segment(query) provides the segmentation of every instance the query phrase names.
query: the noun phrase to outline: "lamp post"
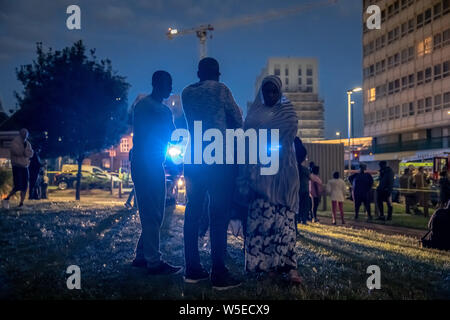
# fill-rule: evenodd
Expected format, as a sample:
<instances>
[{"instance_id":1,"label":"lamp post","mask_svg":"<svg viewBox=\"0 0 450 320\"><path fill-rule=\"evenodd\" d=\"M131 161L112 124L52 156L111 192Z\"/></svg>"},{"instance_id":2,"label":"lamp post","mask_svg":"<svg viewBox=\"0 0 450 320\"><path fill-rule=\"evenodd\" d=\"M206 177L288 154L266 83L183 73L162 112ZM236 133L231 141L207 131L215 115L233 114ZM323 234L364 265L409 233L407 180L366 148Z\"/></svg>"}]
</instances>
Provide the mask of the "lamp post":
<instances>
[{"instance_id":1,"label":"lamp post","mask_svg":"<svg viewBox=\"0 0 450 320\"><path fill-rule=\"evenodd\" d=\"M340 132L338 132L340 131L336 132L336 136L338 137L339 141L339 143L341 143Z\"/></svg>"},{"instance_id":2,"label":"lamp post","mask_svg":"<svg viewBox=\"0 0 450 320\"><path fill-rule=\"evenodd\" d=\"M362 91L362 89L361 87L357 87L353 89L347 91L348 101L348 149L349 153L347 154L349 155L348 162L348 171L350 175L351 165L351 157L352 153L351 146L351 107L352 103L351 98L352 93L354 93Z\"/></svg>"}]
</instances>

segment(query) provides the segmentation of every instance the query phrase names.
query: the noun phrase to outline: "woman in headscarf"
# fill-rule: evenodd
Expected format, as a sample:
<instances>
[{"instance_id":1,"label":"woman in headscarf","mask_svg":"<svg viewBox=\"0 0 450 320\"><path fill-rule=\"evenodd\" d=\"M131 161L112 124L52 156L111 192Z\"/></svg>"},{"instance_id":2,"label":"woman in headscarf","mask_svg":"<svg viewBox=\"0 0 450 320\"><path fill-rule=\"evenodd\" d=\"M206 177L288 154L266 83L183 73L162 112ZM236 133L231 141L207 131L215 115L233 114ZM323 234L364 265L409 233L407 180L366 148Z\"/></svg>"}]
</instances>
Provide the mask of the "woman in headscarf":
<instances>
[{"instance_id":1,"label":"woman in headscarf","mask_svg":"<svg viewBox=\"0 0 450 320\"><path fill-rule=\"evenodd\" d=\"M279 171L273 175L261 175L261 164L249 165L244 166L239 180L243 191L251 194L247 224L247 232L245 241L246 255L246 270L251 272L286 273L293 283L300 283L301 279L297 271L297 261L295 249L296 237L295 215L298 210L299 178L293 142L297 132L298 120L296 113L292 105L282 94L282 82L277 76L268 76L263 81L257 97L249 110L244 125L245 129L255 129L258 133L258 129L279 129L279 146L272 145L269 149L278 148L279 152Z\"/></svg>"}]
</instances>

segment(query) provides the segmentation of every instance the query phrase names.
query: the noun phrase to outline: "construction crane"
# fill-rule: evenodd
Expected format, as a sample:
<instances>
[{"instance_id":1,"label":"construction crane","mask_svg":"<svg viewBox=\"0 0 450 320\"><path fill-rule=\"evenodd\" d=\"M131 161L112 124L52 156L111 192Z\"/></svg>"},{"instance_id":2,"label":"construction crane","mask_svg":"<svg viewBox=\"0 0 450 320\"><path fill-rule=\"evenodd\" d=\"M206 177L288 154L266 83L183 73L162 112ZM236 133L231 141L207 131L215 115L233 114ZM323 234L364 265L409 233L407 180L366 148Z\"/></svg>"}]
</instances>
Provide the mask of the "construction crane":
<instances>
[{"instance_id":1,"label":"construction crane","mask_svg":"<svg viewBox=\"0 0 450 320\"><path fill-rule=\"evenodd\" d=\"M337 3L338 0L329 0L321 2L316 2L279 10L273 10L260 14L240 17L230 20L218 21L214 24L205 24L192 28L179 30L175 28L169 28L166 34L169 40L182 35L195 34L199 40L200 44L200 59L206 57L207 52L206 41L208 37L212 38L212 31L215 30L227 29L260 22L264 22L292 15L315 8L331 5Z\"/></svg>"}]
</instances>

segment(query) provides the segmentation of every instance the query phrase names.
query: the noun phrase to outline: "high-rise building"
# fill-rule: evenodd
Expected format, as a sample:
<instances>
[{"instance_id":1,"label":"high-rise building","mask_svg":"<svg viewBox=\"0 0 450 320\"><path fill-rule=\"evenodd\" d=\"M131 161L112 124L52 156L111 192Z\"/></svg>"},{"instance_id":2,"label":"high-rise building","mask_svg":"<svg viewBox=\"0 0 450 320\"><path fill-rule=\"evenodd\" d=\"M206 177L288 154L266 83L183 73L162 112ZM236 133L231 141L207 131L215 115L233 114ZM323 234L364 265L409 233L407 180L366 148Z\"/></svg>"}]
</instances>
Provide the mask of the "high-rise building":
<instances>
[{"instance_id":1,"label":"high-rise building","mask_svg":"<svg viewBox=\"0 0 450 320\"><path fill-rule=\"evenodd\" d=\"M381 10L381 29L367 29L366 22L363 21L364 135L374 137L372 146L375 160L402 160L415 157L424 159L447 153L450 135L450 0L364 0L364 10L370 5L377 5ZM363 13L364 20L369 16Z\"/></svg>"},{"instance_id":2,"label":"high-rise building","mask_svg":"<svg viewBox=\"0 0 450 320\"><path fill-rule=\"evenodd\" d=\"M310 142L314 140L320 140L324 138L324 111L323 100L320 99L318 93L318 64L317 59L312 58L284 57L282 58L269 58L266 67L264 67L261 73L257 78L255 85L255 97L263 80L267 75L275 75L279 77L283 84L283 94L293 103L299 119L299 125L298 136L305 142Z\"/></svg>"}]
</instances>

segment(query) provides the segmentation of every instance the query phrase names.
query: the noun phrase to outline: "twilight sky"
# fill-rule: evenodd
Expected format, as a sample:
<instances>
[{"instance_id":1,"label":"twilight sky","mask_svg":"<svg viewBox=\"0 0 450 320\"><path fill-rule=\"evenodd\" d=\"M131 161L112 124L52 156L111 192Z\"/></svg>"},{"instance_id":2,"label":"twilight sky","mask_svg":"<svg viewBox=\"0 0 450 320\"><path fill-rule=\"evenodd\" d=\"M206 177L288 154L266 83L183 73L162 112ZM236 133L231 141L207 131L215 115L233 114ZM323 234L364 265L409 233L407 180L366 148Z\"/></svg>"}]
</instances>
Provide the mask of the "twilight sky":
<instances>
[{"instance_id":1,"label":"twilight sky","mask_svg":"<svg viewBox=\"0 0 450 320\"><path fill-rule=\"evenodd\" d=\"M151 75L155 70L164 69L172 74L174 82L173 93L180 93L184 87L197 80L196 73L199 51L197 38L192 34L169 41L165 35L168 27L186 28L257 14L324 0L282 0L276 1L258 0L36 0L0 0L0 98L6 110L15 108L16 103L13 92L22 90L21 84L16 80L15 67L30 63L35 56L35 43L39 41L46 47L60 49L82 38L88 49L96 48L97 58L110 58L115 70L124 75L132 86L129 93L129 102L132 103L137 94L149 92L151 88ZM247 101L253 101L255 79L265 65L268 58L274 56L316 57L319 62L319 94L325 101L325 130L327 138L335 138L336 131L340 131L343 137L347 137L347 89L362 85L362 37L361 22L362 0L338 0L337 4L319 8L274 20L214 31L212 39L208 39L208 55L216 58L221 65L222 81L231 89L238 104L245 110ZM81 7L81 30L68 30L66 26L66 9L71 3ZM356 94L354 120L356 137L362 134L362 94Z\"/></svg>"}]
</instances>

